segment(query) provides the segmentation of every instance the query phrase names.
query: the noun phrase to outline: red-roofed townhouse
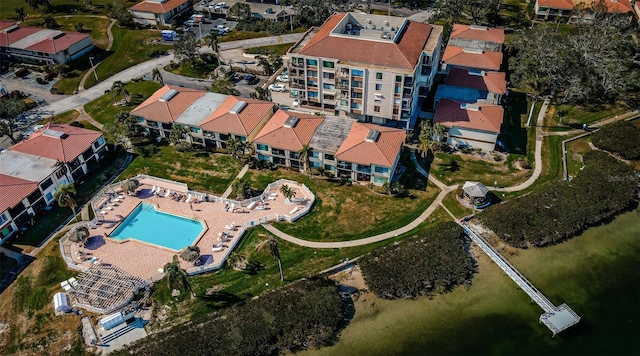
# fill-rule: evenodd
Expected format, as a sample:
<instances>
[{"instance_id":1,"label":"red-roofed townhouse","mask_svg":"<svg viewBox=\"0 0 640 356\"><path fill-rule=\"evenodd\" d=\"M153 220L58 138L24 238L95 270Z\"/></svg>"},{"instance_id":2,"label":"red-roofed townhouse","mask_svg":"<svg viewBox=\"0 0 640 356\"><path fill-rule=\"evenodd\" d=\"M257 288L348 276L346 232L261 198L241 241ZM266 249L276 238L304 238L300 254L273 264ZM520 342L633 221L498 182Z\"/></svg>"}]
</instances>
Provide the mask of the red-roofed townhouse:
<instances>
[{"instance_id":1,"label":"red-roofed townhouse","mask_svg":"<svg viewBox=\"0 0 640 356\"><path fill-rule=\"evenodd\" d=\"M302 105L332 110L338 115L345 115L359 121L380 124L395 121L397 126L407 129L412 128L418 116L420 103L431 88L437 67L443 27L410 21L404 18L358 13L338 13L328 18L322 26L309 31L288 50L288 70L290 81L290 97L299 99Z\"/></svg>"},{"instance_id":2,"label":"red-roofed townhouse","mask_svg":"<svg viewBox=\"0 0 640 356\"><path fill-rule=\"evenodd\" d=\"M490 71L499 71L502 65L503 59L502 49L505 41L504 30L482 26L455 24L443 55L441 70L449 72L451 67L456 67L469 70L472 69Z\"/></svg>"},{"instance_id":3,"label":"red-roofed townhouse","mask_svg":"<svg viewBox=\"0 0 640 356\"><path fill-rule=\"evenodd\" d=\"M68 125L49 124L26 139L0 154L0 214L0 243L4 241L17 231L24 230L31 225L31 215L36 215L47 209L54 201L53 195L60 185L80 180L89 170L97 169L99 161L107 151L106 143L101 132L89 130Z\"/></svg>"},{"instance_id":4,"label":"red-roofed townhouse","mask_svg":"<svg viewBox=\"0 0 640 356\"><path fill-rule=\"evenodd\" d=\"M132 14L135 22L146 25L161 26L170 26L172 19L189 10L193 7L190 0L145 0L135 5L128 9Z\"/></svg>"},{"instance_id":5,"label":"red-roofed townhouse","mask_svg":"<svg viewBox=\"0 0 640 356\"><path fill-rule=\"evenodd\" d=\"M536 18L540 20L554 20L559 17L565 18L570 23L588 22L592 21L597 13L606 13L610 15L628 15L630 20L634 17L634 9L629 0L536 0L535 7Z\"/></svg>"},{"instance_id":6,"label":"red-roofed townhouse","mask_svg":"<svg viewBox=\"0 0 640 356\"><path fill-rule=\"evenodd\" d=\"M403 130L376 125L357 122L352 125L351 130L335 155L337 162L337 175L358 182L372 183L378 185L382 185L393 180L407 133Z\"/></svg>"},{"instance_id":7,"label":"red-roofed townhouse","mask_svg":"<svg viewBox=\"0 0 640 356\"><path fill-rule=\"evenodd\" d=\"M504 114L504 110L502 106L498 105L484 104L470 104L446 99L442 99L437 106L434 121L436 123L440 123L447 128L447 144L457 147L467 147L490 151L494 150L500 132Z\"/></svg>"},{"instance_id":8,"label":"red-roofed townhouse","mask_svg":"<svg viewBox=\"0 0 640 356\"><path fill-rule=\"evenodd\" d=\"M503 99L507 93L507 87L506 74L502 72L472 70L468 70L455 67L450 69L449 73L445 79L444 84L439 85L435 95L434 102L436 106L441 99L447 99L469 103L498 104L503 103Z\"/></svg>"},{"instance_id":9,"label":"red-roofed townhouse","mask_svg":"<svg viewBox=\"0 0 640 356\"><path fill-rule=\"evenodd\" d=\"M77 32L63 31L48 29L44 29L36 27L19 25L14 22L0 21L0 58L16 61L40 64L63 63L68 63L86 54L93 48L93 44L89 35Z\"/></svg>"},{"instance_id":10,"label":"red-roofed townhouse","mask_svg":"<svg viewBox=\"0 0 640 356\"><path fill-rule=\"evenodd\" d=\"M301 161L298 152L302 149L304 145L309 145L316 130L324 120L324 117L313 115L281 110L278 110L257 135L253 142L256 154L257 160L265 160L273 163L279 165L301 169L305 169L305 162Z\"/></svg>"}]
</instances>

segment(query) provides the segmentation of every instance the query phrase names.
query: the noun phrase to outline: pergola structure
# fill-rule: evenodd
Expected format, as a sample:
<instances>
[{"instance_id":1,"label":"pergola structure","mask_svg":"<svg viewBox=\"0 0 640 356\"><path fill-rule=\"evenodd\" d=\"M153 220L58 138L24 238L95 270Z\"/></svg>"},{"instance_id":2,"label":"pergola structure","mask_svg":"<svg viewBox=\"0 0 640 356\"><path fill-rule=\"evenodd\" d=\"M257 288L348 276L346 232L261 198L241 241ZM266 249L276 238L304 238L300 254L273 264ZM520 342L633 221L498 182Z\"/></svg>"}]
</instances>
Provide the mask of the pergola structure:
<instances>
[{"instance_id":1,"label":"pergola structure","mask_svg":"<svg viewBox=\"0 0 640 356\"><path fill-rule=\"evenodd\" d=\"M77 285L70 293L74 306L99 314L107 314L127 306L131 300L139 290L144 288L148 285L144 280L130 275L114 266L102 265L93 265L87 271L82 273L77 276Z\"/></svg>"},{"instance_id":2,"label":"pergola structure","mask_svg":"<svg viewBox=\"0 0 640 356\"><path fill-rule=\"evenodd\" d=\"M489 191L481 182L476 182L466 181L462 188L464 195L476 208L481 208L485 207L489 205L491 201L489 195L488 196Z\"/></svg>"}]
</instances>

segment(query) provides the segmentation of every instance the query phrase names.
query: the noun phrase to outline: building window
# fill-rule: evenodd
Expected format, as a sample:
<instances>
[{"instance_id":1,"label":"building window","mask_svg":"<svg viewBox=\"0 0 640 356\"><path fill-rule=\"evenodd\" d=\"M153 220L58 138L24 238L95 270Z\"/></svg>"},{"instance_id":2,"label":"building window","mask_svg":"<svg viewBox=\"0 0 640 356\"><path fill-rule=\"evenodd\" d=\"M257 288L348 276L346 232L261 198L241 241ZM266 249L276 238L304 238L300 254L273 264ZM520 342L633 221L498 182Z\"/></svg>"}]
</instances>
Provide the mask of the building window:
<instances>
[{"instance_id":1,"label":"building window","mask_svg":"<svg viewBox=\"0 0 640 356\"><path fill-rule=\"evenodd\" d=\"M307 65L310 66L317 66L317 60L307 59L306 62Z\"/></svg>"},{"instance_id":2,"label":"building window","mask_svg":"<svg viewBox=\"0 0 640 356\"><path fill-rule=\"evenodd\" d=\"M380 111L380 106L374 106L374 112L379 113Z\"/></svg>"},{"instance_id":3,"label":"building window","mask_svg":"<svg viewBox=\"0 0 640 356\"><path fill-rule=\"evenodd\" d=\"M311 167L314 168L318 168L320 167L320 163L318 162L311 161L310 164Z\"/></svg>"},{"instance_id":4,"label":"building window","mask_svg":"<svg viewBox=\"0 0 640 356\"><path fill-rule=\"evenodd\" d=\"M56 178L59 179L63 177L67 172L67 167L65 166L64 165L61 169L56 172ZM43 189L45 189L44 187Z\"/></svg>"},{"instance_id":5,"label":"building window","mask_svg":"<svg viewBox=\"0 0 640 356\"><path fill-rule=\"evenodd\" d=\"M196 127L190 127L190 131L194 133L202 133L202 130L200 128Z\"/></svg>"},{"instance_id":6,"label":"building window","mask_svg":"<svg viewBox=\"0 0 640 356\"><path fill-rule=\"evenodd\" d=\"M334 68L334 62L327 61L323 61L323 67L326 68Z\"/></svg>"},{"instance_id":7,"label":"building window","mask_svg":"<svg viewBox=\"0 0 640 356\"><path fill-rule=\"evenodd\" d=\"M375 84L375 90L378 91L382 90L382 84Z\"/></svg>"},{"instance_id":8,"label":"building window","mask_svg":"<svg viewBox=\"0 0 640 356\"><path fill-rule=\"evenodd\" d=\"M395 86L394 91L395 94L400 94L401 92L401 86Z\"/></svg>"},{"instance_id":9,"label":"building window","mask_svg":"<svg viewBox=\"0 0 640 356\"><path fill-rule=\"evenodd\" d=\"M42 190L45 190L53 184L53 182L52 178L49 178L45 180L40 186Z\"/></svg>"},{"instance_id":10,"label":"building window","mask_svg":"<svg viewBox=\"0 0 640 356\"><path fill-rule=\"evenodd\" d=\"M46 201L48 202L52 200L53 199L53 195L51 192L49 194L48 192L45 196Z\"/></svg>"},{"instance_id":11,"label":"building window","mask_svg":"<svg viewBox=\"0 0 640 356\"><path fill-rule=\"evenodd\" d=\"M319 158L319 152L314 151L310 151L312 152L309 152L309 157L318 158Z\"/></svg>"},{"instance_id":12,"label":"building window","mask_svg":"<svg viewBox=\"0 0 640 356\"><path fill-rule=\"evenodd\" d=\"M377 72L376 75L376 79L379 80L383 79L383 73L379 72Z\"/></svg>"},{"instance_id":13,"label":"building window","mask_svg":"<svg viewBox=\"0 0 640 356\"><path fill-rule=\"evenodd\" d=\"M354 70L356 69L352 70L352 74L353 76L357 76L362 77L363 75L363 71L361 70Z\"/></svg>"},{"instance_id":14,"label":"building window","mask_svg":"<svg viewBox=\"0 0 640 356\"><path fill-rule=\"evenodd\" d=\"M379 184L383 184L387 182L387 179L386 178L378 177L374 177L374 183Z\"/></svg>"},{"instance_id":15,"label":"building window","mask_svg":"<svg viewBox=\"0 0 640 356\"><path fill-rule=\"evenodd\" d=\"M318 72L314 70L307 70L307 76L312 77L316 77L318 76Z\"/></svg>"},{"instance_id":16,"label":"building window","mask_svg":"<svg viewBox=\"0 0 640 356\"><path fill-rule=\"evenodd\" d=\"M281 149L273 149L272 147L272 153L273 155L277 155L284 156L285 155L285 151Z\"/></svg>"},{"instance_id":17,"label":"building window","mask_svg":"<svg viewBox=\"0 0 640 356\"><path fill-rule=\"evenodd\" d=\"M8 222L8 219L4 213L0 215L0 225L3 225L7 220Z\"/></svg>"},{"instance_id":18,"label":"building window","mask_svg":"<svg viewBox=\"0 0 640 356\"><path fill-rule=\"evenodd\" d=\"M402 76L397 75L395 78L395 81L398 82L402 82Z\"/></svg>"},{"instance_id":19,"label":"building window","mask_svg":"<svg viewBox=\"0 0 640 356\"><path fill-rule=\"evenodd\" d=\"M325 169L330 171L334 171L335 170L335 166L333 165L325 164Z\"/></svg>"},{"instance_id":20,"label":"building window","mask_svg":"<svg viewBox=\"0 0 640 356\"><path fill-rule=\"evenodd\" d=\"M308 93L308 97L311 98L318 98L318 92L314 92L310 91Z\"/></svg>"},{"instance_id":21,"label":"building window","mask_svg":"<svg viewBox=\"0 0 640 356\"><path fill-rule=\"evenodd\" d=\"M377 166L375 167L375 171L376 173L387 174L389 172L389 168L385 167L381 167Z\"/></svg>"},{"instance_id":22,"label":"building window","mask_svg":"<svg viewBox=\"0 0 640 356\"><path fill-rule=\"evenodd\" d=\"M325 160L333 160L335 159L334 155L329 154L325 154L324 157Z\"/></svg>"},{"instance_id":23,"label":"building window","mask_svg":"<svg viewBox=\"0 0 640 356\"><path fill-rule=\"evenodd\" d=\"M323 84L323 89L331 90L335 90L335 86L331 84Z\"/></svg>"},{"instance_id":24,"label":"building window","mask_svg":"<svg viewBox=\"0 0 640 356\"><path fill-rule=\"evenodd\" d=\"M269 149L270 148L266 145L262 144L257 144L257 149L263 151L268 151Z\"/></svg>"}]
</instances>

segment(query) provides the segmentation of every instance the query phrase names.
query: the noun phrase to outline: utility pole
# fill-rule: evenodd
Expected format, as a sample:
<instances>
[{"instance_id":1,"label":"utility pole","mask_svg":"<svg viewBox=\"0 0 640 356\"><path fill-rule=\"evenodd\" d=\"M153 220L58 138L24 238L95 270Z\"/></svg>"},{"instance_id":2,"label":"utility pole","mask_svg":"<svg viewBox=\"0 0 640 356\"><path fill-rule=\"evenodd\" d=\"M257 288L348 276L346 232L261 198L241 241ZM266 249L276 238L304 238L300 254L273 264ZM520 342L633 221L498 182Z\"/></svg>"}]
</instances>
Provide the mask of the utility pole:
<instances>
[{"instance_id":1,"label":"utility pole","mask_svg":"<svg viewBox=\"0 0 640 356\"><path fill-rule=\"evenodd\" d=\"M95 70L95 67L92 60L94 59L93 57L89 57L90 63L97 83L99 80L97 74Z\"/></svg>"}]
</instances>

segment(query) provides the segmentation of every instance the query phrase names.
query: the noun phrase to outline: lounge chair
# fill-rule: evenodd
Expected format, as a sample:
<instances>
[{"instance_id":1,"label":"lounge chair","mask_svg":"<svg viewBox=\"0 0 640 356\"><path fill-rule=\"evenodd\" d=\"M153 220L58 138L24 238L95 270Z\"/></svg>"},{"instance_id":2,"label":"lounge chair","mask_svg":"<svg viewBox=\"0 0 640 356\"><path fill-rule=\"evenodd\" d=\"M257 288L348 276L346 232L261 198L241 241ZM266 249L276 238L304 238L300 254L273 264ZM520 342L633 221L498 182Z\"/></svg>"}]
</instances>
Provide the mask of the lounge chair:
<instances>
[{"instance_id":1,"label":"lounge chair","mask_svg":"<svg viewBox=\"0 0 640 356\"><path fill-rule=\"evenodd\" d=\"M154 194L157 188L155 185L154 185L151 190L151 194Z\"/></svg>"},{"instance_id":2,"label":"lounge chair","mask_svg":"<svg viewBox=\"0 0 640 356\"><path fill-rule=\"evenodd\" d=\"M298 211L298 207L296 206L294 209L289 212L289 215L292 215Z\"/></svg>"},{"instance_id":3,"label":"lounge chair","mask_svg":"<svg viewBox=\"0 0 640 356\"><path fill-rule=\"evenodd\" d=\"M189 203L191 201L192 197L192 196L190 193L185 201L185 203Z\"/></svg>"},{"instance_id":4,"label":"lounge chair","mask_svg":"<svg viewBox=\"0 0 640 356\"><path fill-rule=\"evenodd\" d=\"M103 209L110 210L114 210L114 208L110 206L108 206Z\"/></svg>"},{"instance_id":5,"label":"lounge chair","mask_svg":"<svg viewBox=\"0 0 640 356\"><path fill-rule=\"evenodd\" d=\"M171 190L169 189L167 189L166 194L165 193L164 197L168 197L171 193Z\"/></svg>"}]
</instances>

